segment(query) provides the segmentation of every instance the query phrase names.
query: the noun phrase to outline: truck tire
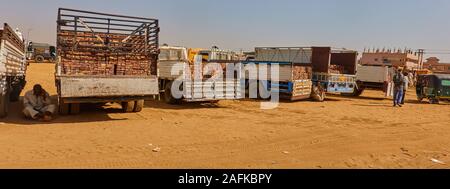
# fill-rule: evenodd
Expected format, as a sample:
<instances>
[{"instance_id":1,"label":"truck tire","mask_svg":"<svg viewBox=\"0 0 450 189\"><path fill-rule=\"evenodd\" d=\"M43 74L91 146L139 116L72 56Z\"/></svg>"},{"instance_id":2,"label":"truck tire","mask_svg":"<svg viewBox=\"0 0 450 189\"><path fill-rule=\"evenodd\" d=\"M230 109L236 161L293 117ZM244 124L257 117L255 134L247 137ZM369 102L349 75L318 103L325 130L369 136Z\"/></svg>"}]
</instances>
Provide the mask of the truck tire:
<instances>
[{"instance_id":1,"label":"truck tire","mask_svg":"<svg viewBox=\"0 0 450 189\"><path fill-rule=\"evenodd\" d=\"M365 89L363 88L357 88L359 89L355 89L352 95L352 96L357 97L358 97L363 93Z\"/></svg>"},{"instance_id":2,"label":"truck tire","mask_svg":"<svg viewBox=\"0 0 450 189\"><path fill-rule=\"evenodd\" d=\"M127 113L128 112L133 112L135 103L135 101L130 101L126 102L122 102L122 110Z\"/></svg>"},{"instance_id":3,"label":"truck tire","mask_svg":"<svg viewBox=\"0 0 450 189\"><path fill-rule=\"evenodd\" d=\"M59 114L62 115L68 115L69 113L69 108L70 110L69 105L68 103L64 103L60 101L58 107L59 105Z\"/></svg>"},{"instance_id":4,"label":"truck tire","mask_svg":"<svg viewBox=\"0 0 450 189\"><path fill-rule=\"evenodd\" d=\"M164 99L166 103L171 104L180 104L182 100L174 98L171 92L171 87L173 83L171 80L170 82L169 82L165 85L164 92Z\"/></svg>"},{"instance_id":5,"label":"truck tire","mask_svg":"<svg viewBox=\"0 0 450 189\"><path fill-rule=\"evenodd\" d=\"M42 63L46 60L45 59L42 55L39 55L35 57L35 62L38 63Z\"/></svg>"},{"instance_id":6,"label":"truck tire","mask_svg":"<svg viewBox=\"0 0 450 189\"><path fill-rule=\"evenodd\" d=\"M10 101L9 98L9 94L8 92L5 94L1 94L0 97L0 118L3 118L7 116L8 115L9 101Z\"/></svg>"},{"instance_id":7,"label":"truck tire","mask_svg":"<svg viewBox=\"0 0 450 189\"><path fill-rule=\"evenodd\" d=\"M136 102L135 100L134 110L132 111L137 112L141 112L144 106L144 102L146 101L143 100L137 100Z\"/></svg>"},{"instance_id":8,"label":"truck tire","mask_svg":"<svg viewBox=\"0 0 450 189\"><path fill-rule=\"evenodd\" d=\"M11 92L10 95L10 101L13 102L17 102L19 99L21 91L21 87L20 86L16 86L14 87L13 87Z\"/></svg>"},{"instance_id":9,"label":"truck tire","mask_svg":"<svg viewBox=\"0 0 450 189\"><path fill-rule=\"evenodd\" d=\"M349 96L358 97L363 93L365 89L364 85L361 81L357 81L356 83L356 87L354 88L354 92L348 95L343 95L345 96Z\"/></svg>"},{"instance_id":10,"label":"truck tire","mask_svg":"<svg viewBox=\"0 0 450 189\"><path fill-rule=\"evenodd\" d=\"M430 104L439 104L439 99L434 98L430 98L429 101Z\"/></svg>"},{"instance_id":11,"label":"truck tire","mask_svg":"<svg viewBox=\"0 0 450 189\"><path fill-rule=\"evenodd\" d=\"M70 106L70 114L75 115L80 113L80 103L71 103Z\"/></svg>"}]
</instances>

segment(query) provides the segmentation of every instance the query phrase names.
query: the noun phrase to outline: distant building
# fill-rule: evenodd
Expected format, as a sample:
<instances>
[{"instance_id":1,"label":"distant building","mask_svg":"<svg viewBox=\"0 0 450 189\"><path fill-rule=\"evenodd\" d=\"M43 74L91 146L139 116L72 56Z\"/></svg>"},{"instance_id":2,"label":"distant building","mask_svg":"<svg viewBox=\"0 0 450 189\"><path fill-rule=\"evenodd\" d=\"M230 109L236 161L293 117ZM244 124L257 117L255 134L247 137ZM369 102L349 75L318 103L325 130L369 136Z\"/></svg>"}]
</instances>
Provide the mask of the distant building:
<instances>
[{"instance_id":1,"label":"distant building","mask_svg":"<svg viewBox=\"0 0 450 189\"><path fill-rule=\"evenodd\" d=\"M442 63L438 62L441 61L436 57L431 57L427 59L426 60L428 61L424 62L423 68L428 69L435 73L450 73L450 63Z\"/></svg>"},{"instance_id":2,"label":"distant building","mask_svg":"<svg viewBox=\"0 0 450 189\"><path fill-rule=\"evenodd\" d=\"M362 55L361 59L360 60L360 64L367 65L383 65L401 67L409 69L413 69L418 68L419 61L419 57L414 53L410 50L403 50L405 51L397 50L375 50L371 51L369 50L367 51L365 50Z\"/></svg>"}]
</instances>

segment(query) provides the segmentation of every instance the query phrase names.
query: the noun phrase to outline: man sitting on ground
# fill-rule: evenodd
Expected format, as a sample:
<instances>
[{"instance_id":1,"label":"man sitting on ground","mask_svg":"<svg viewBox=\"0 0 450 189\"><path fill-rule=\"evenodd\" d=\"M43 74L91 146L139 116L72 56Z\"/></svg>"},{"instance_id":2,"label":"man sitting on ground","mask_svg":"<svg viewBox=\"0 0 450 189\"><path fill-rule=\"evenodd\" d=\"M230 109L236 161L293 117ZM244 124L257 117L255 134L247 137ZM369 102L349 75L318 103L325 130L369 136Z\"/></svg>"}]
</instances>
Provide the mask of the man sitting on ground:
<instances>
[{"instance_id":1,"label":"man sitting on ground","mask_svg":"<svg viewBox=\"0 0 450 189\"><path fill-rule=\"evenodd\" d=\"M37 84L33 87L33 90L26 92L26 93L23 100L24 106L25 107L23 111L23 112L27 118L31 118L36 120L45 121L51 121L53 115L56 109L56 106L52 104L48 93L43 89L41 85Z\"/></svg>"}]
</instances>

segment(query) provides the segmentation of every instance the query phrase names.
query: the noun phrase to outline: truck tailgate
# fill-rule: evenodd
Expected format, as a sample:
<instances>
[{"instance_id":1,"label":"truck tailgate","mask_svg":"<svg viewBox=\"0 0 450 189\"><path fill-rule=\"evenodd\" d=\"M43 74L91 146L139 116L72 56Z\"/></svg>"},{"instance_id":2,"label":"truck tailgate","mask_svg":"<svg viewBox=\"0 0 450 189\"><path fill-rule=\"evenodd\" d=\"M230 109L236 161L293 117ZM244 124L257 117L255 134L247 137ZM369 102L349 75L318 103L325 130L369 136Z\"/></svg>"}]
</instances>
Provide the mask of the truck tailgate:
<instances>
[{"instance_id":1,"label":"truck tailgate","mask_svg":"<svg viewBox=\"0 0 450 189\"><path fill-rule=\"evenodd\" d=\"M61 97L65 98L82 97L105 97L128 96L144 96L155 95L159 93L158 88L158 82L157 78L152 76L148 77L98 77L88 76L90 77L82 76L57 76L57 78L61 84L60 93Z\"/></svg>"}]
</instances>

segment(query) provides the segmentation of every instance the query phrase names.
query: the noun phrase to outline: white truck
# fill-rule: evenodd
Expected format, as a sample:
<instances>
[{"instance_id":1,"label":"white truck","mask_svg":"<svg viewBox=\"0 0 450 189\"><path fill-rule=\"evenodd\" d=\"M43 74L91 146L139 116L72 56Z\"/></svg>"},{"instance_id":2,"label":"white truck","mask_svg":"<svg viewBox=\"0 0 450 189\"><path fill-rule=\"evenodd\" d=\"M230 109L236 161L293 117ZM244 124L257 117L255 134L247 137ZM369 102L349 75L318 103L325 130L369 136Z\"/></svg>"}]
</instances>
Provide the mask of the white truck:
<instances>
[{"instance_id":1,"label":"white truck","mask_svg":"<svg viewBox=\"0 0 450 189\"><path fill-rule=\"evenodd\" d=\"M360 96L365 89L380 90L384 92L386 96L392 96L393 85L392 82L392 75L394 74L394 70L392 66L374 65L362 65L358 64L357 66L356 81L357 85L353 94L353 96Z\"/></svg>"},{"instance_id":2,"label":"white truck","mask_svg":"<svg viewBox=\"0 0 450 189\"><path fill-rule=\"evenodd\" d=\"M26 69L27 67L25 51L25 45L23 40L20 36L20 34L15 32L9 25L5 23L1 29L0 27L0 96L0 117L5 117L8 113L8 105L10 101L17 101L22 90L26 83L25 79Z\"/></svg>"},{"instance_id":3,"label":"white truck","mask_svg":"<svg viewBox=\"0 0 450 189\"><path fill-rule=\"evenodd\" d=\"M240 64L235 61L224 61L220 63L216 62L213 60L206 62L202 61L202 55L196 55L193 62L189 62L187 49L183 47L165 46L161 46L158 61L158 72L160 95L164 97L165 102L171 104L179 104L183 101L188 102L216 102L220 100L233 99L242 99L241 91L240 68L241 70ZM225 74L224 69L227 64L233 64L233 67L237 69L232 72L237 73L233 78L228 78L223 77ZM205 71L206 66L207 67L211 68L209 72ZM179 94L173 93L173 88L177 90Z\"/></svg>"}]
</instances>

